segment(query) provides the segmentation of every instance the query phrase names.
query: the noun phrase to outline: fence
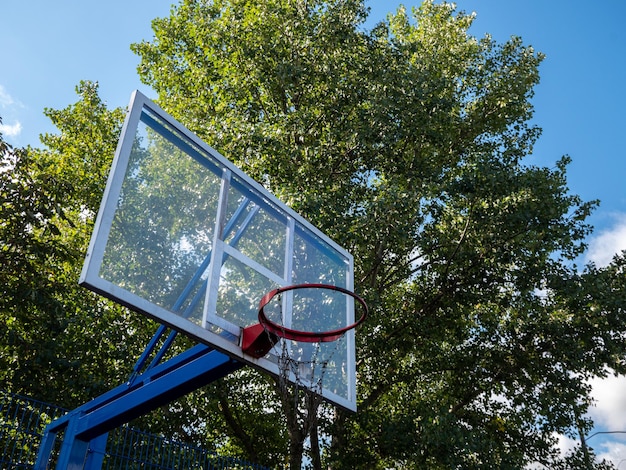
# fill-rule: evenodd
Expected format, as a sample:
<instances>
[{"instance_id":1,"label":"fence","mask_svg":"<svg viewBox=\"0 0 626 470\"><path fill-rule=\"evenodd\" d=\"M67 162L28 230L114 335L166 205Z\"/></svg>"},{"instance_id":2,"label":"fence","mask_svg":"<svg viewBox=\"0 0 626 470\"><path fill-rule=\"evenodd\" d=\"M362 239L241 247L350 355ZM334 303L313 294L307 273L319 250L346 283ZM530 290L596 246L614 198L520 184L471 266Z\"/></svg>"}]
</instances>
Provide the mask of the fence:
<instances>
[{"instance_id":1,"label":"fence","mask_svg":"<svg viewBox=\"0 0 626 470\"><path fill-rule=\"evenodd\" d=\"M102 469L113 469L172 470L185 469L195 470L218 469L266 470L265 467L238 459L220 456L201 448L174 441L129 427L123 426L109 433L106 452ZM0 390L0 469L32 469L36 460L38 448L46 425L65 414L67 410L30 398L21 396Z\"/></svg>"}]
</instances>

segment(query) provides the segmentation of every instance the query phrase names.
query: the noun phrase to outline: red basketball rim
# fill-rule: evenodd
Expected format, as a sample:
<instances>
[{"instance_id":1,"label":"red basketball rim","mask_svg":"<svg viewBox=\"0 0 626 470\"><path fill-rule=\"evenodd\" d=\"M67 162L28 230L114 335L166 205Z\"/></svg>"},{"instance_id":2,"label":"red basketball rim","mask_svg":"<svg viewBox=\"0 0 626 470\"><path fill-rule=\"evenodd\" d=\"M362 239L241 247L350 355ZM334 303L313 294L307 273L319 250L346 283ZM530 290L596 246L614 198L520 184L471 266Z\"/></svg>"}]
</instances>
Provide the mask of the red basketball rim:
<instances>
[{"instance_id":1,"label":"red basketball rim","mask_svg":"<svg viewBox=\"0 0 626 470\"><path fill-rule=\"evenodd\" d=\"M299 284L282 287L273 290L267 293L260 301L258 318L259 322L267 331L285 339L304 342L329 342L337 340L348 331L354 328L364 321L368 314L368 307L364 300L353 292L337 286L326 284L320 284L312 283L310 284ZM264 311L265 306L277 295L287 291L307 288L317 288L338 291L354 298L357 303L361 305L362 313L361 317L354 323L342 328L327 331L319 332L304 331L287 328L268 319Z\"/></svg>"}]
</instances>

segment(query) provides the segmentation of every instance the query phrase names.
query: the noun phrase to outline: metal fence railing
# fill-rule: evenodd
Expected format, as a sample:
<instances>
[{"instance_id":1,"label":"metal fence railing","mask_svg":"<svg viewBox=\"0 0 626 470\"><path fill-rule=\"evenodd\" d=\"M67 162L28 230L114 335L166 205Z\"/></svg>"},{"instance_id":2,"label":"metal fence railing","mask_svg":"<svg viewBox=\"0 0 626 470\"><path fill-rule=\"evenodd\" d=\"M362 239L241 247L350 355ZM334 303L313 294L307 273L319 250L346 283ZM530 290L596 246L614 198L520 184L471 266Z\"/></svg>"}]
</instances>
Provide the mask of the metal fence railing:
<instances>
[{"instance_id":1,"label":"metal fence railing","mask_svg":"<svg viewBox=\"0 0 626 470\"><path fill-rule=\"evenodd\" d=\"M29 469L33 467L36 459L38 447L42 437L45 426L50 422L66 413L64 409L33 399L9 393L4 391L0 391L0 468L7 469Z\"/></svg>"},{"instance_id":2,"label":"metal fence railing","mask_svg":"<svg viewBox=\"0 0 626 470\"><path fill-rule=\"evenodd\" d=\"M192 470L221 469L265 470L266 467L239 459L221 456L202 448L171 440L161 436L148 433L126 426L122 426L109 433L102 469L127 469L160 470L188 469ZM35 463L39 446L46 425L67 413L68 410L30 398L0 390L0 469L32 469Z\"/></svg>"}]
</instances>

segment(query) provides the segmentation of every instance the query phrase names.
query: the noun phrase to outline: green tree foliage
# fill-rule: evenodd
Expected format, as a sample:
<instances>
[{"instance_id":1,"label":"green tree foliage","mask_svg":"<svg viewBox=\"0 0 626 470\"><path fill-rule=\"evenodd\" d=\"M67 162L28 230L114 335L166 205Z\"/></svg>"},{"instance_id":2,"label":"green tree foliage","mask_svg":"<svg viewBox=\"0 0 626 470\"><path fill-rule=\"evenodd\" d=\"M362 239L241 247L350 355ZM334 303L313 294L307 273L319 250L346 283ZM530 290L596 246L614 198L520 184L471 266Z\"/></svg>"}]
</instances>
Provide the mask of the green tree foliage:
<instances>
[{"instance_id":1,"label":"green tree foliage","mask_svg":"<svg viewBox=\"0 0 626 470\"><path fill-rule=\"evenodd\" d=\"M46 135L42 139L50 150L15 149L2 140L0 180L1 201L0 254L2 295L0 301L1 336L0 343L0 375L3 388L68 407L76 406L115 385L128 373L138 350L129 340L138 325L124 310L78 287L77 282L90 234L121 125L123 110L108 111L97 95L97 85L83 82L77 90L82 101L61 111L47 110L47 114L60 131L60 135Z\"/></svg>"},{"instance_id":2,"label":"green tree foliage","mask_svg":"<svg viewBox=\"0 0 626 470\"><path fill-rule=\"evenodd\" d=\"M541 131L531 124L533 87L539 82L538 68L543 56L515 37L500 45L488 36L478 39L467 33L473 17L456 11L452 5L427 1L410 16L403 8L368 32L363 26L367 11L361 1L242 0L184 1L166 18L153 21L155 40L132 46L141 57L141 78L158 91L161 105L356 255L357 289L372 306L372 317L358 333L359 413L322 413L319 430L332 438L322 457L335 468L496 468L518 468L533 461L557 465L554 433L575 433L589 424L580 420L590 402L585 379L610 369L620 371L624 344L618 319L625 305L604 282L614 282L614 274L594 269L581 276L569 265L584 249L583 239L591 232L585 221L596 202L584 202L567 191L565 156L552 169L525 164ZM603 299L600 306L592 306L589 299Z\"/></svg>"}]
</instances>

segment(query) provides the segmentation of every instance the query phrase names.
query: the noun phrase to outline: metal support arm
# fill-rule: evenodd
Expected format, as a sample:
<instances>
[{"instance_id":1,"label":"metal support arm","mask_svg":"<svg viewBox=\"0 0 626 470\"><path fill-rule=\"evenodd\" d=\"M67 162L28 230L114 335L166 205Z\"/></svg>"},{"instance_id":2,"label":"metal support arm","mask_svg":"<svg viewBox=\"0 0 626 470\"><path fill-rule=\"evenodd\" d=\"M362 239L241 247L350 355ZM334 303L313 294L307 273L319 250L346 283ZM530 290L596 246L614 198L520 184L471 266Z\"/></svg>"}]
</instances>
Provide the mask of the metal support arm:
<instances>
[{"instance_id":1,"label":"metal support arm","mask_svg":"<svg viewBox=\"0 0 626 470\"><path fill-rule=\"evenodd\" d=\"M65 429L65 436L57 464L57 469L81 469L88 465L87 454L89 442L128 422L180 397L229 374L245 365L224 354L205 345L198 345L161 364L150 369L142 374L132 383L122 385L81 406L47 426L34 470L46 470L57 433Z\"/></svg>"}]
</instances>

